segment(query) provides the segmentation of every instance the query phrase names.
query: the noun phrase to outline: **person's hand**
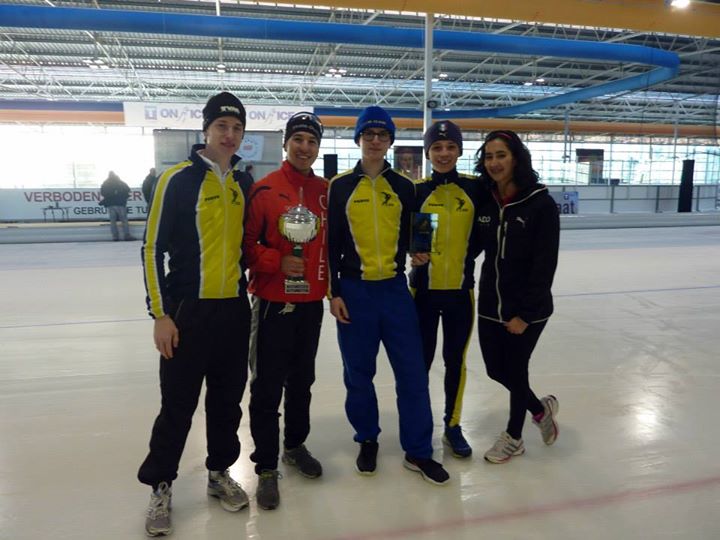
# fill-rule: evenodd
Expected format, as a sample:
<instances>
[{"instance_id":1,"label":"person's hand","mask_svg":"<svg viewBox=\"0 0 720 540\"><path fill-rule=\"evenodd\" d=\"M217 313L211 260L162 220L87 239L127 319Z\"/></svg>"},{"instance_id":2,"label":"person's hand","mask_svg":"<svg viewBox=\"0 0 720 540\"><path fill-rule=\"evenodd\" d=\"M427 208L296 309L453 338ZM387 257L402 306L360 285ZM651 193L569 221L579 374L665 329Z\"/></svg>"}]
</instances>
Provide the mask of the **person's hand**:
<instances>
[{"instance_id":1,"label":"person's hand","mask_svg":"<svg viewBox=\"0 0 720 540\"><path fill-rule=\"evenodd\" d=\"M290 277L303 277L304 267L304 261L302 258L291 255L286 255L281 258L281 271L286 275Z\"/></svg>"},{"instance_id":2,"label":"person's hand","mask_svg":"<svg viewBox=\"0 0 720 540\"><path fill-rule=\"evenodd\" d=\"M421 266L430 263L430 253L413 253L411 256L411 266Z\"/></svg>"},{"instance_id":3,"label":"person's hand","mask_svg":"<svg viewBox=\"0 0 720 540\"><path fill-rule=\"evenodd\" d=\"M519 317L515 316L509 321L504 324L508 332L518 335L523 334L528 327L528 323L527 323Z\"/></svg>"},{"instance_id":4,"label":"person's hand","mask_svg":"<svg viewBox=\"0 0 720 540\"><path fill-rule=\"evenodd\" d=\"M349 313L345 304L341 297L335 297L330 300L330 310L332 315L340 322L346 324L350 323Z\"/></svg>"},{"instance_id":5,"label":"person's hand","mask_svg":"<svg viewBox=\"0 0 720 540\"><path fill-rule=\"evenodd\" d=\"M156 348L164 358L168 359L173 358L174 353L173 349L178 347L179 341L179 332L174 322L170 316L166 315L162 317L154 320L154 330L153 335Z\"/></svg>"}]
</instances>

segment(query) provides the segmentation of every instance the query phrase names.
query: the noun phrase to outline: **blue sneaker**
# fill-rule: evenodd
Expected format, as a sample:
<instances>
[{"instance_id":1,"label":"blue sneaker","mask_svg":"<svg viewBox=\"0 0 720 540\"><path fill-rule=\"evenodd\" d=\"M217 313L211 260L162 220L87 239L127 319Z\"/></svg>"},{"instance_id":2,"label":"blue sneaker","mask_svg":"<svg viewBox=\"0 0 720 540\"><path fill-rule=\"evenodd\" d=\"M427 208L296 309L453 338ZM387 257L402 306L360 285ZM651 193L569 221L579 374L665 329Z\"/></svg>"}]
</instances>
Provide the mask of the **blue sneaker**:
<instances>
[{"instance_id":1,"label":"blue sneaker","mask_svg":"<svg viewBox=\"0 0 720 540\"><path fill-rule=\"evenodd\" d=\"M457 425L452 427L447 426L444 433L443 442L450 447L453 455L458 458L465 458L470 457L472 453L472 449L462 433L461 425Z\"/></svg>"}]
</instances>

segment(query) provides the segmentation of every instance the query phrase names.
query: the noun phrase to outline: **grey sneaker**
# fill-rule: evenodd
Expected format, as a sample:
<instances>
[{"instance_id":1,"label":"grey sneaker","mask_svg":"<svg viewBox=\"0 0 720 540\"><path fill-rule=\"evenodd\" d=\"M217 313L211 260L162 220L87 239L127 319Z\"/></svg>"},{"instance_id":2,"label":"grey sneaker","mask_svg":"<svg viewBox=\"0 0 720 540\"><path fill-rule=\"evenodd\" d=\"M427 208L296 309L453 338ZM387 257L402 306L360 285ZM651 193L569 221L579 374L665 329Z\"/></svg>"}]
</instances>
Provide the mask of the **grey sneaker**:
<instances>
[{"instance_id":1,"label":"grey sneaker","mask_svg":"<svg viewBox=\"0 0 720 540\"><path fill-rule=\"evenodd\" d=\"M485 460L490 461L488 462L499 464L507 462L514 456L522 455L525 451L525 448L522 439L514 439L506 432L502 432L494 444L484 455Z\"/></svg>"},{"instance_id":2,"label":"grey sneaker","mask_svg":"<svg viewBox=\"0 0 720 540\"><path fill-rule=\"evenodd\" d=\"M303 444L298 447L293 449L285 449L282 456L283 463L293 466L304 476L313 479L322 476L322 467L319 461L313 457Z\"/></svg>"},{"instance_id":3,"label":"grey sneaker","mask_svg":"<svg viewBox=\"0 0 720 540\"><path fill-rule=\"evenodd\" d=\"M152 537L170 535L172 532L172 526L170 517L171 503L171 487L165 482L161 482L156 490L152 492L149 504L146 513L145 531L148 536Z\"/></svg>"},{"instance_id":4,"label":"grey sneaker","mask_svg":"<svg viewBox=\"0 0 720 540\"><path fill-rule=\"evenodd\" d=\"M279 505L280 499L278 487L278 478L281 476L277 470L264 470L259 473L256 495L257 505L266 510L273 510Z\"/></svg>"},{"instance_id":5,"label":"grey sneaker","mask_svg":"<svg viewBox=\"0 0 720 540\"><path fill-rule=\"evenodd\" d=\"M552 395L548 395L540 399L540 400L544 407L544 413L542 418L538 421L533 419L533 423L540 429L543 441L547 445L552 445L557 438L559 431L555 418L559 410L559 403L556 397Z\"/></svg>"},{"instance_id":6,"label":"grey sneaker","mask_svg":"<svg viewBox=\"0 0 720 540\"><path fill-rule=\"evenodd\" d=\"M218 498L223 509L230 512L236 512L249 505L248 496L239 484L235 480L230 477L228 470L223 471L209 471L208 484L207 491L208 495Z\"/></svg>"}]
</instances>

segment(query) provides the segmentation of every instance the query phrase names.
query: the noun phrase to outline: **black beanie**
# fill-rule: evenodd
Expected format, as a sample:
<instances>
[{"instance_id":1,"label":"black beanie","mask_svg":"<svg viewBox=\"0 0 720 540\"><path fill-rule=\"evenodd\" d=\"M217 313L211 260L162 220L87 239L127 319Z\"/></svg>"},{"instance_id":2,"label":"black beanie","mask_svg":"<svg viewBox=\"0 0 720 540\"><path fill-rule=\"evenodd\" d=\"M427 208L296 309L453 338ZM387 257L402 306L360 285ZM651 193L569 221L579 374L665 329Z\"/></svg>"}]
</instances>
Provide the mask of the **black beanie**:
<instances>
[{"instance_id":1,"label":"black beanie","mask_svg":"<svg viewBox=\"0 0 720 540\"><path fill-rule=\"evenodd\" d=\"M301 132L305 132L309 133L317 138L319 144L321 141L324 129L322 124L317 116L310 112L306 112L302 111L292 115L288 121L285 128L284 141L283 146L290 138L294 133Z\"/></svg>"},{"instance_id":2,"label":"black beanie","mask_svg":"<svg viewBox=\"0 0 720 540\"><path fill-rule=\"evenodd\" d=\"M454 142L458 145L460 151L460 155L462 155L463 145L461 129L454 123L452 121L444 120L433 124L425 133L423 137L425 154L428 158L429 147L435 142L442 140L450 140Z\"/></svg>"},{"instance_id":3,"label":"black beanie","mask_svg":"<svg viewBox=\"0 0 720 540\"><path fill-rule=\"evenodd\" d=\"M203 109L203 131L207 130L211 123L218 118L225 116L232 116L239 119L245 127L246 123L246 111L240 100L234 95L228 92L222 92L209 98L208 102Z\"/></svg>"}]
</instances>

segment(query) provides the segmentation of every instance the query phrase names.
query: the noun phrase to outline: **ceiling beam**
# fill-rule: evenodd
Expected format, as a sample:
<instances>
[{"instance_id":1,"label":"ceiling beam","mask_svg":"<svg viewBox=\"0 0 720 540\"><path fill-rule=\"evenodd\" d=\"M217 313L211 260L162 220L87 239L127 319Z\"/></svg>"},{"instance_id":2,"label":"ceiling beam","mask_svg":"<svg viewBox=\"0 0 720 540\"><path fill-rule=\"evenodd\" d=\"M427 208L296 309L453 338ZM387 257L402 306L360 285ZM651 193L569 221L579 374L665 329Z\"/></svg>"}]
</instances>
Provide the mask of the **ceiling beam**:
<instances>
[{"instance_id":1,"label":"ceiling beam","mask_svg":"<svg viewBox=\"0 0 720 540\"><path fill-rule=\"evenodd\" d=\"M647 32L652 32L716 38L720 37L720 4L694 3L684 10L667 7L663 0L549 0L542 2L509 2L505 0L486 0L478 1L456 0L369 0L331 0L321 4L336 7L461 15L519 21L624 29ZM295 0L295 4L312 5L316 3L305 0Z\"/></svg>"}]
</instances>

